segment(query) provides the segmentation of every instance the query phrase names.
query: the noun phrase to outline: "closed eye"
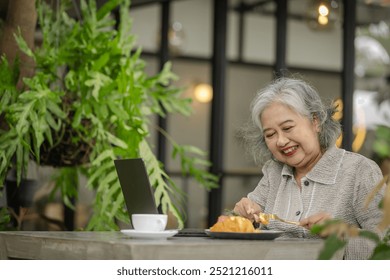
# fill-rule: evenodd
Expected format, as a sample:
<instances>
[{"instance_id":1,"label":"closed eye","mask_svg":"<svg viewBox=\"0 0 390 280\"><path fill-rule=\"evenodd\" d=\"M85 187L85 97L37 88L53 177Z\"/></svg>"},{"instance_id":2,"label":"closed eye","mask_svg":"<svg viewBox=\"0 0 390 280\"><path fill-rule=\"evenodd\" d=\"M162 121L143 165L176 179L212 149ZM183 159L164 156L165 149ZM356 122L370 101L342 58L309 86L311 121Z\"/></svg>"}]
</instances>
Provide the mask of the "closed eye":
<instances>
[{"instance_id":1,"label":"closed eye","mask_svg":"<svg viewBox=\"0 0 390 280\"><path fill-rule=\"evenodd\" d=\"M264 136L267 138L273 137L271 136L275 135L275 132L267 134Z\"/></svg>"},{"instance_id":2,"label":"closed eye","mask_svg":"<svg viewBox=\"0 0 390 280\"><path fill-rule=\"evenodd\" d=\"M291 126L283 128L283 131L290 131L293 127L294 126Z\"/></svg>"}]
</instances>

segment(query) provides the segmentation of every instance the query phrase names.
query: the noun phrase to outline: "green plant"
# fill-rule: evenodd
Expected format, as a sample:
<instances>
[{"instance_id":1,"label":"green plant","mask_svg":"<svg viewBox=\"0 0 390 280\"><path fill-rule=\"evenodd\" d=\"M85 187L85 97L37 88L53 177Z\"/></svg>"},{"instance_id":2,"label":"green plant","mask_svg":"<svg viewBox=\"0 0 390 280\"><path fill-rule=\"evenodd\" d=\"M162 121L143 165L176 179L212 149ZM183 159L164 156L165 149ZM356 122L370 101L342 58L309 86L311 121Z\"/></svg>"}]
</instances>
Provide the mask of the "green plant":
<instances>
[{"instance_id":1,"label":"green plant","mask_svg":"<svg viewBox=\"0 0 390 280\"><path fill-rule=\"evenodd\" d=\"M374 152L376 152L380 158L390 158L390 127L383 125L378 125L375 131L375 136L376 136L375 140L373 144L373 148Z\"/></svg>"},{"instance_id":2,"label":"green plant","mask_svg":"<svg viewBox=\"0 0 390 280\"><path fill-rule=\"evenodd\" d=\"M58 1L62 4L54 11L42 1L37 2L38 20L43 36L42 45L34 50L29 49L20 35L15 37L21 50L34 59L36 67L34 76L23 80L24 90L17 90L18 67L11 68L3 56L0 66L0 114L8 127L0 131L0 186L10 168L15 168L18 183L26 173L28 161L32 159L42 165L52 165L59 168L55 178L56 190L60 190L64 203L72 208L71 197L77 197L78 175L83 173L88 179L87 186L95 191L92 216L86 229L91 230L117 229L116 220L129 222L113 161L118 158L142 157L145 161L152 184L155 189L155 200L165 213L170 212L177 218L179 228L183 226L184 216L179 207L183 194L167 174L162 163L157 160L148 141L152 124L149 117L156 114L164 117L166 113L178 113L187 115L191 113L191 100L180 97L182 90L170 84L178 77L171 72L171 63L166 63L163 69L153 77L145 74L145 63L141 58L141 49L134 50L135 36L131 33L130 0L110 0L98 10L95 0L81 0L81 17L78 21L67 15L68 1ZM181 146L168 137L173 147L173 157L180 159L183 173L194 177L207 189L217 187L217 177L204 170L211 164L206 159L203 151L191 146ZM116 22L111 16L113 10L118 7L120 21Z\"/></svg>"}]
</instances>

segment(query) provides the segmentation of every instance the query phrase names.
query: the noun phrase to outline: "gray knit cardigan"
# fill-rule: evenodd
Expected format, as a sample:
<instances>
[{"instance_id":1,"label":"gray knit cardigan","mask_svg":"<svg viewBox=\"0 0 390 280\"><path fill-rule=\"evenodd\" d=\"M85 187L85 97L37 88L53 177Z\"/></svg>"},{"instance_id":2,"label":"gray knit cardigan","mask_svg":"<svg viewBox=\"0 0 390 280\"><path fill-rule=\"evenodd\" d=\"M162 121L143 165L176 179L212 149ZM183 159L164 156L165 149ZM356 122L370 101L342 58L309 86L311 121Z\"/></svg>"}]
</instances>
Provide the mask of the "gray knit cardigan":
<instances>
[{"instance_id":1,"label":"gray knit cardigan","mask_svg":"<svg viewBox=\"0 0 390 280\"><path fill-rule=\"evenodd\" d=\"M383 177L380 169L375 162L359 154L333 147L327 150L312 170L301 179L301 190L297 185L293 175L293 168L270 159L263 167L263 176L254 190L247 197L260 205L265 213L274 213L285 219L297 221L319 212L328 212L335 218L342 219L347 223L363 229L375 230L382 217L382 213L378 208L378 204L384 193L377 194L367 210L363 207L367 196ZM346 248L344 259L367 259L371 254L373 247L373 243L361 238L355 238L350 240ZM318 238L302 227L283 223L276 221L271 221L267 229L284 231L282 238Z\"/></svg>"}]
</instances>

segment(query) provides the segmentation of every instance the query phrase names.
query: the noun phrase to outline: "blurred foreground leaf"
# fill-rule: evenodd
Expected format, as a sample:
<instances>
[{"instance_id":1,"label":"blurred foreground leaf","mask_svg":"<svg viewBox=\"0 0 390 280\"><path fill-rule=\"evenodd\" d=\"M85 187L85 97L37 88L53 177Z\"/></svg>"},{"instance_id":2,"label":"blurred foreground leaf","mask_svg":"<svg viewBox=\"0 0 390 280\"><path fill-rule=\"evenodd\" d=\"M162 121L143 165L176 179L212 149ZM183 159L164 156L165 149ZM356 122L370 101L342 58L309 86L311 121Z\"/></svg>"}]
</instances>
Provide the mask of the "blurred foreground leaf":
<instances>
[{"instance_id":1,"label":"blurred foreground leaf","mask_svg":"<svg viewBox=\"0 0 390 280\"><path fill-rule=\"evenodd\" d=\"M322 249L318 258L320 260L327 260L332 258L337 251L343 248L344 248L347 243L347 241L340 240L334 233L333 235L329 236L325 241L323 249Z\"/></svg>"}]
</instances>

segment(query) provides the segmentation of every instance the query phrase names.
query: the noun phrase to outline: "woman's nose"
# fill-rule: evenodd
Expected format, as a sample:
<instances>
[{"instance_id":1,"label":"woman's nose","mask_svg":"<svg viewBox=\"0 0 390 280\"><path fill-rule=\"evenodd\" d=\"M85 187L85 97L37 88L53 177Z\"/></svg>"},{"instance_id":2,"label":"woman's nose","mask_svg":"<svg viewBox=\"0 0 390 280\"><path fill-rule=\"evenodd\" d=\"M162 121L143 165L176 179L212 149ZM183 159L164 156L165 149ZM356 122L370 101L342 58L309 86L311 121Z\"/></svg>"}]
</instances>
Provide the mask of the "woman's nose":
<instances>
[{"instance_id":1,"label":"woman's nose","mask_svg":"<svg viewBox=\"0 0 390 280\"><path fill-rule=\"evenodd\" d=\"M287 137L286 138L283 134L279 134L278 137L277 142L277 146L282 147L286 145L289 141Z\"/></svg>"}]
</instances>

